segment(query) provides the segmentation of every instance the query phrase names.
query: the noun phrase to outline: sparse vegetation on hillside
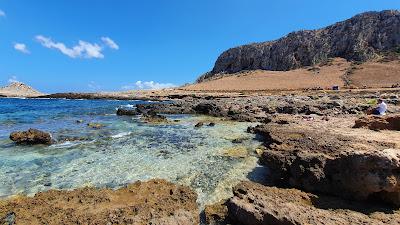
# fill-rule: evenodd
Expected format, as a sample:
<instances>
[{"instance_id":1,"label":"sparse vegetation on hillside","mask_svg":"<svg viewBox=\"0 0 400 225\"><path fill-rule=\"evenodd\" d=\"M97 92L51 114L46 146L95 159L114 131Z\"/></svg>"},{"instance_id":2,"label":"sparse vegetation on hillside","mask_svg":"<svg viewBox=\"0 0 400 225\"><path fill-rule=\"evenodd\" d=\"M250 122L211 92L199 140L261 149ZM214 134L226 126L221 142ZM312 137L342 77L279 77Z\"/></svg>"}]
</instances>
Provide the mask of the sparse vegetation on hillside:
<instances>
[{"instance_id":1,"label":"sparse vegetation on hillside","mask_svg":"<svg viewBox=\"0 0 400 225\"><path fill-rule=\"evenodd\" d=\"M379 12L369 12L357 15L350 19L340 22L319 30L305 30L293 32L282 38L275 41L245 45L230 49L221 54L217 60L212 71L200 77L198 82L206 81L215 76L220 76L220 74L233 74L245 70L255 70L286 71L306 67L318 65L327 66L331 65L330 58L340 57L355 62L363 62L375 59L383 51L393 52L399 55L400 49L400 33L397 31L400 26L400 11L394 10L387 10ZM387 55L383 61L390 60Z\"/></svg>"}]
</instances>

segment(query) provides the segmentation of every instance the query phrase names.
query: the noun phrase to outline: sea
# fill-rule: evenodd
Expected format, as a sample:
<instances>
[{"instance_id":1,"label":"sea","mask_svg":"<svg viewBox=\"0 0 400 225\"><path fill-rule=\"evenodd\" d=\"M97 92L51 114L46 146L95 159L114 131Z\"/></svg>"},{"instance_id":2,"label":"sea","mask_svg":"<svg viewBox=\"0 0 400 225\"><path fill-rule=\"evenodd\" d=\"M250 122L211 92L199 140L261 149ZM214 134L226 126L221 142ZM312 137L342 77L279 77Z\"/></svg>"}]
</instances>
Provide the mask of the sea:
<instances>
[{"instance_id":1,"label":"sea","mask_svg":"<svg viewBox=\"0 0 400 225\"><path fill-rule=\"evenodd\" d=\"M143 101L91 100L37 99L0 98L0 198L6 198L17 195L30 195L51 189L69 190L89 186L115 189L136 181L144 181L155 178L161 178L179 184L188 186L197 192L199 206L211 204L230 197L232 193L232 187L243 180L262 180L266 172L258 163L255 151L261 144L254 135L246 132L246 128L257 124L234 122L212 117L188 115L166 115L171 123L157 124L145 123L140 117L116 116L116 109L120 107L134 108L136 104L152 104L154 103ZM9 139L10 132L26 130L30 128L36 128L50 133L55 141L54 145L17 145ZM104 126L99 129L90 128L87 123L98 123ZM205 126L195 129L197 122L204 122ZM243 143L231 143L236 138L242 139ZM216 126L206 126L213 121Z\"/></svg>"}]
</instances>

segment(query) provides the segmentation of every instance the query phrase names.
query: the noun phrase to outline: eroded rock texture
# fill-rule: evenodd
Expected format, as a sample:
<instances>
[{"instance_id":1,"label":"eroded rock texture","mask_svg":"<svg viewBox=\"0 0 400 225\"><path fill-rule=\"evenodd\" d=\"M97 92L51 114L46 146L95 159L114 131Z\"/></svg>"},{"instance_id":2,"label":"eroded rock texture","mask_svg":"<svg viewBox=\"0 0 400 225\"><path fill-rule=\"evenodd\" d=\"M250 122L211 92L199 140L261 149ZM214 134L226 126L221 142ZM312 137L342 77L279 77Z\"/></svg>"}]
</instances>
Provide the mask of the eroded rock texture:
<instances>
[{"instance_id":1,"label":"eroded rock texture","mask_svg":"<svg viewBox=\"0 0 400 225\"><path fill-rule=\"evenodd\" d=\"M26 131L22 131L12 132L10 135L10 139L16 143L19 144L51 144L52 142L51 134L46 132L35 129L30 129Z\"/></svg>"},{"instance_id":2,"label":"eroded rock texture","mask_svg":"<svg viewBox=\"0 0 400 225\"><path fill-rule=\"evenodd\" d=\"M307 126L296 124L279 124L273 123L257 127L255 131L264 137L267 147L262 156L262 160L271 170L271 177L277 184L301 189L306 191L330 194L350 199L365 200L372 198L400 206L400 150L395 142L381 141L366 137L359 138L353 135L347 135L322 129L317 129Z\"/></svg>"},{"instance_id":3,"label":"eroded rock texture","mask_svg":"<svg viewBox=\"0 0 400 225\"><path fill-rule=\"evenodd\" d=\"M199 218L196 200L197 196L195 192L186 187L175 185L163 180L153 180L146 182L137 182L126 187L114 191L110 189L106 189L84 188L71 191L59 191L53 190L36 194L34 198L24 197L20 197L0 202L0 223L21 224L134 224L139 224L168 225L172 224L187 225L199 224Z\"/></svg>"},{"instance_id":4,"label":"eroded rock texture","mask_svg":"<svg viewBox=\"0 0 400 225\"><path fill-rule=\"evenodd\" d=\"M388 116L366 116L359 119L355 121L354 129L355 128L367 128L373 130L395 130L400 131L400 115L390 115Z\"/></svg>"},{"instance_id":5,"label":"eroded rock texture","mask_svg":"<svg viewBox=\"0 0 400 225\"><path fill-rule=\"evenodd\" d=\"M251 182L242 182L233 189L234 195L227 203L229 218L236 223L247 225L287 225L310 224L336 224L340 225L357 224L400 224L400 216L398 212L390 213L386 214L375 209L371 209L370 215L347 209L360 207L367 209L368 205L348 205L339 199L322 199L318 196L300 191L295 189L285 189L263 186L259 184ZM339 206L346 209L334 210L325 208ZM319 203L324 202L324 204Z\"/></svg>"}]
</instances>

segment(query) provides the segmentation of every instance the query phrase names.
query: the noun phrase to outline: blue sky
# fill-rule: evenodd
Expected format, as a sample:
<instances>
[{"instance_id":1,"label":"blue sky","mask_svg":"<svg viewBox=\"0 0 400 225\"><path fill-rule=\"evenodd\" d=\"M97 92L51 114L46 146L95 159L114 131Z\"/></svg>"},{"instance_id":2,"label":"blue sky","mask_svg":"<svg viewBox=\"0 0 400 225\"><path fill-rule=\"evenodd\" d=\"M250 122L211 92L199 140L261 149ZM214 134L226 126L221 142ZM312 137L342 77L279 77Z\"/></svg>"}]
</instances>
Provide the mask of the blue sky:
<instances>
[{"instance_id":1,"label":"blue sky","mask_svg":"<svg viewBox=\"0 0 400 225\"><path fill-rule=\"evenodd\" d=\"M243 44L276 39L292 31L303 29L316 29L349 18L358 13L374 10L393 9L400 9L400 0L306 0L302 1L286 0L158 0L129 1L125 0L56 0L0 0L0 85L5 85L12 80L20 80L46 93L72 91L120 90L126 88L138 88L163 87L172 84L179 85L193 81L200 75L212 69L214 63L219 54L229 48Z\"/></svg>"}]
</instances>

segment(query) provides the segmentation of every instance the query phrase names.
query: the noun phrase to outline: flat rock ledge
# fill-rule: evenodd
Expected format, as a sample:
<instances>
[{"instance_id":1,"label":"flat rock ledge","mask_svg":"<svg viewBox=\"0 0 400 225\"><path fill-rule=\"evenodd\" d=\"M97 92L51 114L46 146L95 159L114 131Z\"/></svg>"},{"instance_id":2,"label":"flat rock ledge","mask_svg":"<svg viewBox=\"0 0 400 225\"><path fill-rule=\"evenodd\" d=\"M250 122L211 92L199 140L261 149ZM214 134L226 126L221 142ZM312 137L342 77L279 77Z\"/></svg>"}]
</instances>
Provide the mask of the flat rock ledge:
<instances>
[{"instance_id":1,"label":"flat rock ledge","mask_svg":"<svg viewBox=\"0 0 400 225\"><path fill-rule=\"evenodd\" d=\"M375 99L381 97L388 103L389 113L400 113L399 100L397 94L389 94L383 95L364 93L324 93L310 94L308 95L280 95L258 96L248 96L227 98L221 97L214 97L196 98L188 96L162 103L148 104L138 104L136 109L133 110L132 114L147 114L150 112L161 114L200 114L225 118L237 121L256 122L266 123L271 115L278 114L303 115L337 116L352 115L362 115L374 105L369 105L367 99Z\"/></svg>"},{"instance_id":2,"label":"flat rock ledge","mask_svg":"<svg viewBox=\"0 0 400 225\"><path fill-rule=\"evenodd\" d=\"M400 131L400 115L390 115L386 116L366 116L358 119L355 123L354 128L367 128L373 130L395 130Z\"/></svg>"},{"instance_id":3,"label":"flat rock ledge","mask_svg":"<svg viewBox=\"0 0 400 225\"><path fill-rule=\"evenodd\" d=\"M338 130L334 131L321 128L314 128L310 125L292 124L281 124L272 123L256 127L254 131L264 138L266 148L260 160L271 169L271 178L275 184L279 186L292 187L314 193L324 193L354 200L375 200L400 206L400 162L399 135L395 136L397 140L388 141L382 137L372 136L371 131L367 131L370 137L357 133L358 129Z\"/></svg>"},{"instance_id":4,"label":"flat rock ledge","mask_svg":"<svg viewBox=\"0 0 400 225\"><path fill-rule=\"evenodd\" d=\"M0 224L142 224L165 225L175 224L184 225L190 225L199 224L199 212L196 200L198 195L187 187L176 185L163 180L156 179L145 182L137 182L126 187L116 190L107 189L85 188L78 189L71 191L66 191L52 190L36 194L35 197L17 197L0 202Z\"/></svg>"},{"instance_id":5,"label":"flat rock ledge","mask_svg":"<svg viewBox=\"0 0 400 225\"><path fill-rule=\"evenodd\" d=\"M234 195L226 204L229 218L233 224L252 225L288 225L311 224L332 224L343 225L372 224L376 225L385 224L400 224L400 212L394 211L387 213L381 211L377 208L369 208L364 204L358 205L344 202L340 199L319 197L319 196L307 193L294 189L283 189L275 187L269 187L251 182L242 182L233 189ZM366 211L371 210L367 213L363 213L348 209L358 207L362 208ZM334 209L339 206L346 209Z\"/></svg>"}]
</instances>

